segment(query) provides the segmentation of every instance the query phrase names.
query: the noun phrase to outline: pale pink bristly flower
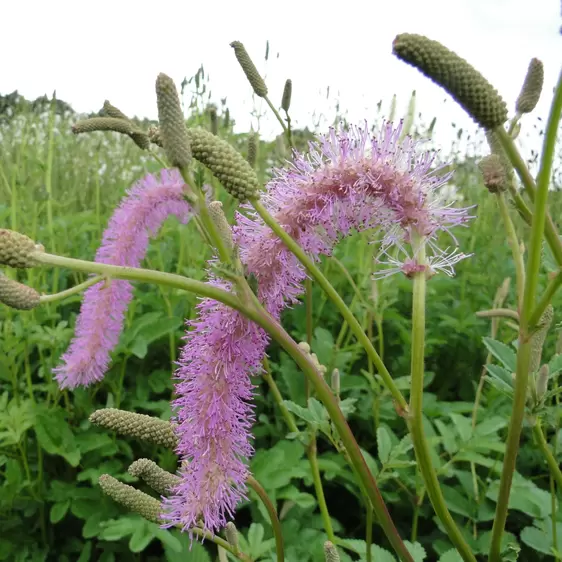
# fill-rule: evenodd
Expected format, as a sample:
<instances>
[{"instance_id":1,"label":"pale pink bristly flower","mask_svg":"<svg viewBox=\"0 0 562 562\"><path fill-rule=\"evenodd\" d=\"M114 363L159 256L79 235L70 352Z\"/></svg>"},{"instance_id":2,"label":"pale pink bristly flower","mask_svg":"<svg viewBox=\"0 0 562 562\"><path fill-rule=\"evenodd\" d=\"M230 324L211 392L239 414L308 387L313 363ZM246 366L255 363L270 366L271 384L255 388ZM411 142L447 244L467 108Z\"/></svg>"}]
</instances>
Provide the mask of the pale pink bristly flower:
<instances>
[{"instance_id":1,"label":"pale pink bristly flower","mask_svg":"<svg viewBox=\"0 0 562 562\"><path fill-rule=\"evenodd\" d=\"M120 266L139 267L146 253L150 237L154 236L168 216L174 215L185 224L192 214L189 205L183 198L183 180L177 170L163 170L160 176L148 175L138 182L129 190L119 206L112 215L95 258L96 262ZM60 388L72 388L89 385L102 379L108 369L111 351L117 346L123 327L125 313L132 296L133 288L129 281L113 279L93 285L85 291L79 315L77 319L75 335L68 350L62 357L62 364L54 369Z\"/></svg>"},{"instance_id":2,"label":"pale pink bristly flower","mask_svg":"<svg viewBox=\"0 0 562 562\"><path fill-rule=\"evenodd\" d=\"M417 152L415 143L408 138L398 143L400 130L387 125L378 137L371 138L367 129L353 128L348 132L332 132L311 147L309 156L298 155L287 169L276 170L262 197L262 202L273 216L313 259L330 254L335 243L353 230L379 229L384 232L383 245L405 245L414 233L431 241L437 232L466 222L469 218L466 210L441 205L436 192L450 177L436 177L432 169L432 155ZM186 530L200 520L207 531L214 532L222 528L244 494L248 459L253 451L250 441L253 417L251 375L259 374L268 341L266 333L237 312L206 298L199 306L199 318L190 323L177 374L175 409L179 442L177 451L182 461L181 480L172 497L164 500L165 517L170 525L179 524ZM245 214L238 213L235 238L248 273L256 277L259 285L258 296L268 311L277 319L285 307L296 302L301 293L306 271L294 256L253 211L250 205L245 205ZM451 264L441 254L430 266L450 272ZM409 258L402 263L389 264L406 273L418 266ZM229 284L212 278L210 283L229 289Z\"/></svg>"}]
</instances>

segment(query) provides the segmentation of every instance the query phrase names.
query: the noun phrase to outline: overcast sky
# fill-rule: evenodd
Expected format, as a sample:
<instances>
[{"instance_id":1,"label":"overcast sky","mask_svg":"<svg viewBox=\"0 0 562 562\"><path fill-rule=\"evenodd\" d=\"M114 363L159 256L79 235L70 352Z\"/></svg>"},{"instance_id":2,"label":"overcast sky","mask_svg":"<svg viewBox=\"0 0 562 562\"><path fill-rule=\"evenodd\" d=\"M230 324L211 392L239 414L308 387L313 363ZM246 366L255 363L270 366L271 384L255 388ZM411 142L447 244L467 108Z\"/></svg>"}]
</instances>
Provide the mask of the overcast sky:
<instances>
[{"instance_id":1,"label":"overcast sky","mask_svg":"<svg viewBox=\"0 0 562 562\"><path fill-rule=\"evenodd\" d=\"M474 129L463 113L446 94L411 67L392 56L392 39L400 32L421 33L438 40L468 60L496 86L512 110L530 59L536 56L545 63L545 88L536 115L544 117L548 114L548 102L562 63L561 0L323 0L280 0L276 2L243 0L160 0L156 2L121 0L4 0L2 7L0 94L16 90L31 98L56 90L58 97L70 103L78 111L98 110L106 98L130 115L156 117L154 79L161 70L174 78L179 85L184 76L192 77L202 62L210 78L214 101L225 97L240 130L249 130L253 104L251 91L228 43L241 40L266 78L272 100L279 105L285 78L293 79L292 115L297 126L311 125L313 111L327 111L335 104L324 99L327 86L354 123L374 115L379 99L387 109L394 92L398 97L398 114L405 112L412 89L417 90L417 108L428 121L437 114L436 141L451 134L450 121ZM269 115L261 124L265 137L280 132ZM270 41L270 62L264 62L266 40Z\"/></svg>"}]
</instances>

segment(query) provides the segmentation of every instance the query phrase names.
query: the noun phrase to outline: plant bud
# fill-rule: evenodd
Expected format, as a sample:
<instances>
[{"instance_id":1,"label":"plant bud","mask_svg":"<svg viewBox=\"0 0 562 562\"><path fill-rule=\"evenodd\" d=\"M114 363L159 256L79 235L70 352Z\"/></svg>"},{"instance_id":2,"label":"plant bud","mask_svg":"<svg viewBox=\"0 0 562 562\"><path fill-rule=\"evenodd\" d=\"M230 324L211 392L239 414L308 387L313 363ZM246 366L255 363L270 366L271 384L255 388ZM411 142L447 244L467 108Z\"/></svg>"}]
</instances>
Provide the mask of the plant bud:
<instances>
[{"instance_id":1,"label":"plant bud","mask_svg":"<svg viewBox=\"0 0 562 562\"><path fill-rule=\"evenodd\" d=\"M490 154L482 159L479 164L479 168L481 172L486 188L492 193L504 192L507 187L507 178L504 167L499 156L496 154Z\"/></svg>"},{"instance_id":2,"label":"plant bud","mask_svg":"<svg viewBox=\"0 0 562 562\"><path fill-rule=\"evenodd\" d=\"M341 388L340 387L340 374L339 369L335 368L332 372L331 379L331 386L333 391L335 395L339 397Z\"/></svg>"},{"instance_id":3,"label":"plant bud","mask_svg":"<svg viewBox=\"0 0 562 562\"><path fill-rule=\"evenodd\" d=\"M36 307L40 304L40 295L36 290L0 274L0 303L2 303L9 307L20 310L30 310Z\"/></svg>"},{"instance_id":4,"label":"plant bud","mask_svg":"<svg viewBox=\"0 0 562 562\"><path fill-rule=\"evenodd\" d=\"M175 449L177 442L177 438L170 423L148 415L134 413L122 410L111 408L107 408L97 410L91 414L89 419L91 423L107 429L151 443L164 446L171 449Z\"/></svg>"},{"instance_id":5,"label":"plant bud","mask_svg":"<svg viewBox=\"0 0 562 562\"><path fill-rule=\"evenodd\" d=\"M117 108L111 104L108 100L105 100L102 110L100 111L100 115L119 119L129 121L129 118L122 112Z\"/></svg>"},{"instance_id":6,"label":"plant bud","mask_svg":"<svg viewBox=\"0 0 562 562\"><path fill-rule=\"evenodd\" d=\"M124 484L108 474L104 474L99 477L98 482L103 492L115 501L135 513L139 514L146 519L156 523L160 522L161 505L158 500L142 492L131 486Z\"/></svg>"},{"instance_id":7,"label":"plant bud","mask_svg":"<svg viewBox=\"0 0 562 562\"><path fill-rule=\"evenodd\" d=\"M536 395L539 402L543 402L542 401L547 391L548 386L549 374L549 368L548 364L544 364L540 369L537 375L536 380Z\"/></svg>"},{"instance_id":8,"label":"plant bud","mask_svg":"<svg viewBox=\"0 0 562 562\"><path fill-rule=\"evenodd\" d=\"M540 319L536 330L531 337L531 360L529 368L530 372L536 372L539 368L541 361L543 347L547 334L552 322L554 313L552 305L548 305Z\"/></svg>"},{"instance_id":9,"label":"plant bud","mask_svg":"<svg viewBox=\"0 0 562 562\"><path fill-rule=\"evenodd\" d=\"M238 532L236 527L233 522L228 522L225 528L225 532L226 540L235 551L237 554L239 551Z\"/></svg>"},{"instance_id":10,"label":"plant bud","mask_svg":"<svg viewBox=\"0 0 562 562\"><path fill-rule=\"evenodd\" d=\"M235 55L247 78L255 93L260 97L266 97L268 93L267 87L263 79L252 61L243 44L238 41L233 41L230 45L235 50Z\"/></svg>"},{"instance_id":11,"label":"plant bud","mask_svg":"<svg viewBox=\"0 0 562 562\"><path fill-rule=\"evenodd\" d=\"M404 33L397 36L393 43L393 52L398 58L415 67L437 84L444 88L468 113L479 125L486 129L493 129L504 124L508 117L507 106L493 86L473 67L465 60L438 42L431 40L424 36Z\"/></svg>"},{"instance_id":12,"label":"plant bud","mask_svg":"<svg viewBox=\"0 0 562 562\"><path fill-rule=\"evenodd\" d=\"M208 210L212 220L216 227L219 234L231 254L234 250L234 244L231 227L227 220L223 210L222 202L218 201L214 201L209 204Z\"/></svg>"},{"instance_id":13,"label":"plant bud","mask_svg":"<svg viewBox=\"0 0 562 562\"><path fill-rule=\"evenodd\" d=\"M156 89L158 112L160 135L165 153L172 165L179 168L187 168L191 161L192 157L190 145L183 113L178 94L173 80L167 75L160 73L157 78L156 83Z\"/></svg>"},{"instance_id":14,"label":"plant bud","mask_svg":"<svg viewBox=\"0 0 562 562\"><path fill-rule=\"evenodd\" d=\"M340 558L336 547L329 541L324 542L324 546L325 562L340 562Z\"/></svg>"},{"instance_id":15,"label":"plant bud","mask_svg":"<svg viewBox=\"0 0 562 562\"><path fill-rule=\"evenodd\" d=\"M229 144L225 141L205 130L200 128L189 128L188 135L194 158L206 166L218 179L229 194L242 202L258 196L259 188L257 176L246 160Z\"/></svg>"},{"instance_id":16,"label":"plant bud","mask_svg":"<svg viewBox=\"0 0 562 562\"><path fill-rule=\"evenodd\" d=\"M153 490L161 495L166 495L172 491L180 482L180 477L179 477L164 470L151 460L142 458L135 461L129 466L128 471L130 475L140 478L148 484Z\"/></svg>"},{"instance_id":17,"label":"plant bud","mask_svg":"<svg viewBox=\"0 0 562 562\"><path fill-rule=\"evenodd\" d=\"M287 79L285 83L282 98L281 106L284 111L288 112L290 107L292 94L292 79Z\"/></svg>"},{"instance_id":18,"label":"plant bud","mask_svg":"<svg viewBox=\"0 0 562 562\"><path fill-rule=\"evenodd\" d=\"M258 133L251 132L248 138L247 156L247 160L251 167L255 168L257 158L258 144L259 140Z\"/></svg>"},{"instance_id":19,"label":"plant bud","mask_svg":"<svg viewBox=\"0 0 562 562\"><path fill-rule=\"evenodd\" d=\"M0 229L0 264L15 268L28 268L37 266L38 262L33 259L31 254L36 251L44 251L44 247L35 243L32 239L18 232L6 229Z\"/></svg>"},{"instance_id":20,"label":"plant bud","mask_svg":"<svg viewBox=\"0 0 562 562\"><path fill-rule=\"evenodd\" d=\"M524 82L520 93L516 101L516 111L521 114L532 112L536 106L539 100L542 91L544 79L544 72L543 63L534 57L530 62Z\"/></svg>"},{"instance_id":21,"label":"plant bud","mask_svg":"<svg viewBox=\"0 0 562 562\"><path fill-rule=\"evenodd\" d=\"M98 131L110 131L115 132L129 136L141 149L147 149L150 143L146 134L142 131L135 127L133 123L126 119L114 117L95 117L79 121L72 126L72 132L75 134L80 134Z\"/></svg>"}]
</instances>

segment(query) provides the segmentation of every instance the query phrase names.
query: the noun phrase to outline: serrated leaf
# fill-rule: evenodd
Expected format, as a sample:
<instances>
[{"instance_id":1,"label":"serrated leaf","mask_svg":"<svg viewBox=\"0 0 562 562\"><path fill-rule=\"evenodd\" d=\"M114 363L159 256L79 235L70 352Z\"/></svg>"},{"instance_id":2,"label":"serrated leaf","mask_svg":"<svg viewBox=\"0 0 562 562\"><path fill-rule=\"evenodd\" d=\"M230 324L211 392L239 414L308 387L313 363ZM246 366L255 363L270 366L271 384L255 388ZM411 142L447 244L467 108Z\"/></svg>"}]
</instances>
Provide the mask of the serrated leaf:
<instances>
[{"instance_id":1,"label":"serrated leaf","mask_svg":"<svg viewBox=\"0 0 562 562\"><path fill-rule=\"evenodd\" d=\"M137 526L129 541L129 549L133 552L137 553L145 550L155 537L154 523L143 522L143 524Z\"/></svg>"},{"instance_id":2,"label":"serrated leaf","mask_svg":"<svg viewBox=\"0 0 562 562\"><path fill-rule=\"evenodd\" d=\"M489 351L495 358L501 362L503 366L511 372L516 372L516 353L511 347L501 342L485 336L482 341Z\"/></svg>"},{"instance_id":3,"label":"serrated leaf","mask_svg":"<svg viewBox=\"0 0 562 562\"><path fill-rule=\"evenodd\" d=\"M561 371L562 371L562 354L558 354L553 357L548 364L549 368L549 378L553 378L554 377Z\"/></svg>"},{"instance_id":4,"label":"serrated leaf","mask_svg":"<svg viewBox=\"0 0 562 562\"><path fill-rule=\"evenodd\" d=\"M386 428L382 427L378 427L376 432L378 455L380 462L384 465L389 459L392 446L391 438Z\"/></svg>"},{"instance_id":5,"label":"serrated leaf","mask_svg":"<svg viewBox=\"0 0 562 562\"><path fill-rule=\"evenodd\" d=\"M425 550L421 544L417 542L411 543L410 541L404 540L404 544L412 556L415 562L423 562L427 555Z\"/></svg>"},{"instance_id":6,"label":"serrated leaf","mask_svg":"<svg viewBox=\"0 0 562 562\"><path fill-rule=\"evenodd\" d=\"M176 531L168 531L167 535L173 538L178 543L164 542L158 532L156 537L163 541L166 558L166 562L211 562L211 558L204 545L197 541L191 541L187 533L180 533ZM179 543L179 550L175 550L177 547Z\"/></svg>"},{"instance_id":7,"label":"serrated leaf","mask_svg":"<svg viewBox=\"0 0 562 562\"><path fill-rule=\"evenodd\" d=\"M498 416L491 416L478 424L475 429L475 436L486 436L492 433L496 433L498 431L507 427L508 421L504 417Z\"/></svg>"},{"instance_id":8,"label":"serrated leaf","mask_svg":"<svg viewBox=\"0 0 562 562\"><path fill-rule=\"evenodd\" d=\"M450 550L449 550L442 555L439 559L438 562L463 562L463 558L461 556L455 548L454 548Z\"/></svg>"},{"instance_id":9,"label":"serrated leaf","mask_svg":"<svg viewBox=\"0 0 562 562\"><path fill-rule=\"evenodd\" d=\"M362 561L366 559L367 547L365 541L357 539L342 539L338 544L343 548L347 549L359 555ZM371 547L371 551L372 559L378 562L396 562L395 557L388 551L376 545L372 544Z\"/></svg>"},{"instance_id":10,"label":"serrated leaf","mask_svg":"<svg viewBox=\"0 0 562 562\"><path fill-rule=\"evenodd\" d=\"M486 377L486 381L499 391L508 396L513 396L514 389L513 388L513 381L511 373L502 367L497 365L486 365L485 367L488 373Z\"/></svg>"},{"instance_id":11,"label":"serrated leaf","mask_svg":"<svg viewBox=\"0 0 562 562\"><path fill-rule=\"evenodd\" d=\"M77 447L74 435L64 416L63 409L56 410L44 408L38 411L36 418L35 429L38 441L43 449L49 454L61 456L66 459L69 464L74 467L78 466L81 456L80 452Z\"/></svg>"},{"instance_id":12,"label":"serrated leaf","mask_svg":"<svg viewBox=\"0 0 562 562\"><path fill-rule=\"evenodd\" d=\"M550 521L546 520L542 522L534 522L535 526L528 526L523 529L520 535L521 540L528 546L533 549L544 554L552 555L553 542L552 525ZM556 522L556 531L557 537L562 536L562 522Z\"/></svg>"}]
</instances>

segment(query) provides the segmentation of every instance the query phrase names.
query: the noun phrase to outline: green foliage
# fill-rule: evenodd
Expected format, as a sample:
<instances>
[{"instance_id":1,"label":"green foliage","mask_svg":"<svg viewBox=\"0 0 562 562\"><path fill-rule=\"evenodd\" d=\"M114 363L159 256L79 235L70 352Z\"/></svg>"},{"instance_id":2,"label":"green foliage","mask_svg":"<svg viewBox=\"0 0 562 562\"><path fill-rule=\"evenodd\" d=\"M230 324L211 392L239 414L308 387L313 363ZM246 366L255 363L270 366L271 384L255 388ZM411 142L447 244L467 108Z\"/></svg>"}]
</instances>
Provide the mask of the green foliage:
<instances>
[{"instance_id":1,"label":"green foliage","mask_svg":"<svg viewBox=\"0 0 562 562\"><path fill-rule=\"evenodd\" d=\"M173 473L177 462L171 451L107 434L86 421L95 409L112 406L169 419L173 371L185 319L193 316L196 299L183 293L137 284L135 298L105 381L87 390L59 391L51 373L71 339L80 300L79 296L23 314L0 308L0 560L28 561L153 560L208 562L217 558L211 543L189 545L188 535L165 530L121 509L99 491L96 479L105 472L124 482L136 481L126 470L133 460L146 456ZM490 339L488 321L476 317L475 312L490 307L497 287L513 272L507 245L498 231L494 202L480 187L474 162L452 154L457 164L456 184L466 204L478 204L476 224L458 234L462 250L475 255L459 265L455 279L440 275L429 282L428 293L424 421L432 456L450 510L477 556L487 553L497 497L515 367L514 331L503 322L496 337ZM130 183L159 166L141 154L131 141L111 134L71 137L72 116L48 109L42 114L19 115L3 126L0 148L0 224L22 231L60 254L92 260L108 217ZM256 453L250 468L278 509L285 539L287 561L322 562L325 535L306 451L311 430L318 438L318 464L335 533L342 562L367 558L365 507L356 477L338 450L339 442L323 404L314 397L307 397L303 377L288 357L274 345L269 349L273 375L300 431L291 435L263 380L256 380L257 422L254 429ZM416 466L411 439L378 375L323 292L313 287L314 325L312 349L329 372L338 367L341 375L341 408L359 440L369 466L416 561L456 562L461 559L443 533L435 528L435 518ZM371 336L401 390L408 393L411 291L408 279L396 277L373 282L370 275L378 248L363 235L352 235L321 266ZM511 513L504 541L505 560L526 560L551 560L555 549L562 550L562 520L558 514L554 527L547 469L526 432L510 502ZM148 253L146 265L202 279L208 254L193 224L183 226L170 219ZM252 491L235 516L242 549L255 560L274 560L274 540L270 520L262 503ZM86 279L63 270L37 269L18 273L20 280L44 292L60 291ZM280 159L278 143L261 143L256 167L261 181ZM306 339L305 307L298 305L284 314L284 324L295 339ZM374 525L371 557L378 562L396 560L380 529ZM473 418L473 401L487 350L492 356L479 409ZM222 112L218 133L244 152L248 135L234 135ZM554 336L547 341L551 382L562 372L562 355L553 354ZM547 418L556 429L558 461L562 450L561 418L553 406L547 409ZM224 200L226 215L232 216L234 205L199 168L194 177L210 182ZM209 126L195 99L190 125ZM553 216L559 216L560 198L554 193ZM551 392L549 404L559 398Z\"/></svg>"}]
</instances>

